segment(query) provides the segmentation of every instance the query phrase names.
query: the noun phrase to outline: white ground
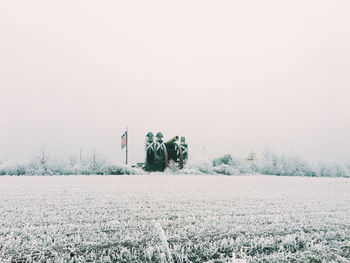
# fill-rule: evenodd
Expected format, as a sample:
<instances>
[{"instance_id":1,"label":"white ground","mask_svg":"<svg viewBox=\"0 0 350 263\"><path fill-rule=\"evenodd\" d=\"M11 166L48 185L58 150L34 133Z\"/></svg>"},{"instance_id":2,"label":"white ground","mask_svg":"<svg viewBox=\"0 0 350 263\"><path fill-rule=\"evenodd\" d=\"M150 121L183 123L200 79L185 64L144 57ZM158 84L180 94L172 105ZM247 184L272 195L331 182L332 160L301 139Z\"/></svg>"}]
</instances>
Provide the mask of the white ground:
<instances>
[{"instance_id":1,"label":"white ground","mask_svg":"<svg viewBox=\"0 0 350 263\"><path fill-rule=\"evenodd\" d=\"M79 261L128 262L320 262L350 262L350 179L338 178L316 178L253 176L195 176L144 175L140 176L88 176L0 177L0 262L31 262L49 259L53 262Z\"/></svg>"}]
</instances>

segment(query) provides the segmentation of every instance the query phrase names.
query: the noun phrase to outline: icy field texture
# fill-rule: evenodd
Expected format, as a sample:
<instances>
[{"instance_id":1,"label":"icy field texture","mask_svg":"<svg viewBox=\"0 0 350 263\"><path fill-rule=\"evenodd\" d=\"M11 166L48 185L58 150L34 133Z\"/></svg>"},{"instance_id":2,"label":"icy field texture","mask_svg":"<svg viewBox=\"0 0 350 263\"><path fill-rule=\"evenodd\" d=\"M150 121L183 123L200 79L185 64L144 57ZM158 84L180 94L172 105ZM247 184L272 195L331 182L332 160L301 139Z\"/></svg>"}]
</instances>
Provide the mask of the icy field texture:
<instances>
[{"instance_id":1,"label":"icy field texture","mask_svg":"<svg viewBox=\"0 0 350 263\"><path fill-rule=\"evenodd\" d=\"M278 177L268 176L243 176L237 177L211 176L138 175L140 176L90 176L0 177L0 262L265 262L350 262L350 180L345 178Z\"/></svg>"}]
</instances>

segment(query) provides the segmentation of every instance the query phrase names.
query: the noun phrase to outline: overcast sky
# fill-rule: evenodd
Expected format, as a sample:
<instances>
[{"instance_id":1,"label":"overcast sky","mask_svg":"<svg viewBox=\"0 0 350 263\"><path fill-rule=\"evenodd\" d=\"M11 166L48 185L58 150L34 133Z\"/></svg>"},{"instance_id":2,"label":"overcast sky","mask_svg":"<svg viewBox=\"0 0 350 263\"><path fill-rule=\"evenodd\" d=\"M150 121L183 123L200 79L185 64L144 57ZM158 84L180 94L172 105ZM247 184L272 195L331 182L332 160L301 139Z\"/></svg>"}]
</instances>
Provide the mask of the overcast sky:
<instances>
[{"instance_id":1,"label":"overcast sky","mask_svg":"<svg viewBox=\"0 0 350 263\"><path fill-rule=\"evenodd\" d=\"M93 1L89 0L23 1L12 0L0 2L0 159L27 158L43 143L56 155L79 154L79 147L87 155L93 147L105 155L123 161L124 153L120 148L120 138L127 125L129 129L131 163L144 160L144 139L147 131L162 131L166 138L178 135L186 135L191 157L203 155L203 146L207 157L215 157L228 153L244 158L252 149L258 153L266 149L284 153L293 151L311 160L333 160L350 162L350 0L300 0L188 1Z\"/></svg>"}]
</instances>

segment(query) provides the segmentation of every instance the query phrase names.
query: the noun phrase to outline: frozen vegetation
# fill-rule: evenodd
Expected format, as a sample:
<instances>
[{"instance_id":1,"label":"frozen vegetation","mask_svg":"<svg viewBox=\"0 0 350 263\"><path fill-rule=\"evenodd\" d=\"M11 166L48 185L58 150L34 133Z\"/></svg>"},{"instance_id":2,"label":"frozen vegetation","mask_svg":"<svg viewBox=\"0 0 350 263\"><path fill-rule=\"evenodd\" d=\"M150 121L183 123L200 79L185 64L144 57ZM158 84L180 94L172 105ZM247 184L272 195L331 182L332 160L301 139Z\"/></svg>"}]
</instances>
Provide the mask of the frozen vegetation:
<instances>
[{"instance_id":1,"label":"frozen vegetation","mask_svg":"<svg viewBox=\"0 0 350 263\"><path fill-rule=\"evenodd\" d=\"M288 176L328 177L350 177L350 165L335 163L326 163L312 164L295 155L279 155L269 152L264 152L258 161L249 161L235 158L230 155L225 155L219 158L213 160L207 159L195 159L186 164L184 170L178 170L176 165L170 164L165 173L170 174L209 174L232 175L261 174L267 175ZM133 168L117 162L107 160L95 152L88 158L80 160L77 158L72 157L64 159L55 158L43 151L29 161L0 161L0 175L118 175L145 174L140 168Z\"/></svg>"},{"instance_id":2,"label":"frozen vegetation","mask_svg":"<svg viewBox=\"0 0 350 263\"><path fill-rule=\"evenodd\" d=\"M184 170L178 171L175 166L170 167L171 173L194 174L211 174L234 175L257 174L285 176L296 176L319 177L350 177L350 165L340 164L335 162L312 164L295 155L279 155L269 152L265 152L258 161L250 161L233 158L231 155L225 155L219 158L212 160L197 160L189 162L186 166Z\"/></svg>"},{"instance_id":3,"label":"frozen vegetation","mask_svg":"<svg viewBox=\"0 0 350 263\"><path fill-rule=\"evenodd\" d=\"M218 176L154 175L131 176L66 176L0 177L0 262L182 262L222 262L239 263L248 262L350 262L350 180L343 178L280 177L272 176Z\"/></svg>"},{"instance_id":4,"label":"frozen vegetation","mask_svg":"<svg viewBox=\"0 0 350 263\"><path fill-rule=\"evenodd\" d=\"M12 161L0 162L0 175L122 175L139 174L143 173L140 169L136 169L118 162L108 160L95 152L88 158L80 160L76 157L62 158L56 158L44 151L42 151L29 160L21 161Z\"/></svg>"}]
</instances>

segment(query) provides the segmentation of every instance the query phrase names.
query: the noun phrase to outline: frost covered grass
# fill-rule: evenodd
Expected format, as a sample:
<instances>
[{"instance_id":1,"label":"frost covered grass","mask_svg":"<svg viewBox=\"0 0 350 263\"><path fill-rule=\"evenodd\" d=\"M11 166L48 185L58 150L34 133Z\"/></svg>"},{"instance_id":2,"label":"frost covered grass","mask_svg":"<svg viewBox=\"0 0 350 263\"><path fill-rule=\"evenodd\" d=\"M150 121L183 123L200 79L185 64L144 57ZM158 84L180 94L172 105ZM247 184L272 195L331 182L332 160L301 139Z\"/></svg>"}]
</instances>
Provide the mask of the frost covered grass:
<instances>
[{"instance_id":1,"label":"frost covered grass","mask_svg":"<svg viewBox=\"0 0 350 263\"><path fill-rule=\"evenodd\" d=\"M139 176L83 176L61 177L54 176L12 177L0 177L0 262L237 262L350 262L350 180L343 178L280 177L272 176L238 176L141 175Z\"/></svg>"}]
</instances>

